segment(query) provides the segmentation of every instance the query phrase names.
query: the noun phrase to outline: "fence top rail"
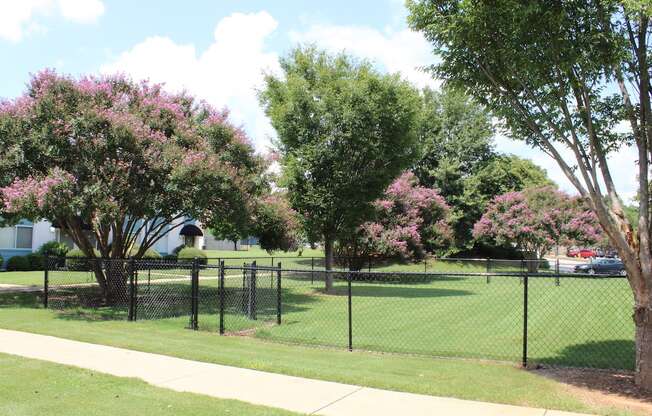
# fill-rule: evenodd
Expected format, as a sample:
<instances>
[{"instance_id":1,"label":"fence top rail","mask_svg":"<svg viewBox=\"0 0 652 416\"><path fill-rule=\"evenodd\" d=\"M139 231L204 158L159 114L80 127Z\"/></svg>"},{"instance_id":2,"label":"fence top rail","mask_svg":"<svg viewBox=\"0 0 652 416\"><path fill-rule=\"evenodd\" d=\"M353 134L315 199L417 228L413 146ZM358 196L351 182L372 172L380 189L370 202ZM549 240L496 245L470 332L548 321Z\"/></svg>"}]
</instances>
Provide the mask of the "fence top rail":
<instances>
[{"instance_id":1,"label":"fence top rail","mask_svg":"<svg viewBox=\"0 0 652 416\"><path fill-rule=\"evenodd\" d=\"M250 265L242 266L227 266L223 266L225 270L236 270L259 271L282 271L285 270L279 267L267 266L257 266L259 265L254 266ZM208 265L207 268L218 269L222 266L216 265ZM309 271L304 269L304 272Z\"/></svg>"},{"instance_id":2,"label":"fence top rail","mask_svg":"<svg viewBox=\"0 0 652 416\"><path fill-rule=\"evenodd\" d=\"M452 271L448 272L442 271L423 272L395 271L380 271L374 270L370 271L364 270L337 270L315 269L291 269L281 268L280 272L297 273L304 273L308 274L315 273L345 275L372 276L421 276L425 277L440 276L467 277L522 277L526 275L530 278L585 278L589 279L606 278L626 278L626 276L618 275L601 274L591 275L583 273L523 272L518 271L512 272L462 272ZM231 269L242 269L242 267L231 267Z\"/></svg>"},{"instance_id":3,"label":"fence top rail","mask_svg":"<svg viewBox=\"0 0 652 416\"><path fill-rule=\"evenodd\" d=\"M460 262L484 262L488 261L497 262L528 263L544 263L550 260L545 259L507 259L485 258L447 258L429 257L419 260L413 261L413 263L418 264L424 261L437 261ZM256 256L258 255L246 256L215 256L207 257L208 260L222 260L255 259L284 259L318 259L325 260L326 256L302 256L296 255L292 256L282 255ZM387 258L370 256L334 256L333 260L344 259L386 261L394 260L392 258Z\"/></svg>"},{"instance_id":4,"label":"fence top rail","mask_svg":"<svg viewBox=\"0 0 652 416\"><path fill-rule=\"evenodd\" d=\"M505 259L483 258L443 258L429 257L429 258L407 263L419 264L425 261L460 262L460 263L469 262L486 262L523 264L534 263L545 263L550 261L543 259ZM49 259L89 261L130 261L171 262L193 262L189 259L180 261L175 259L162 258L158 259L129 257L125 258L82 257L52 256L44 256ZM271 260L294 259L305 259L309 260L314 259L325 260L325 256L299 256L272 255L268 256L241 256L243 257L232 256L212 257L198 258L198 260L243 260L243 261L255 259ZM356 260L387 261L391 261L391 258L343 256L335 256L333 260L349 259Z\"/></svg>"}]
</instances>

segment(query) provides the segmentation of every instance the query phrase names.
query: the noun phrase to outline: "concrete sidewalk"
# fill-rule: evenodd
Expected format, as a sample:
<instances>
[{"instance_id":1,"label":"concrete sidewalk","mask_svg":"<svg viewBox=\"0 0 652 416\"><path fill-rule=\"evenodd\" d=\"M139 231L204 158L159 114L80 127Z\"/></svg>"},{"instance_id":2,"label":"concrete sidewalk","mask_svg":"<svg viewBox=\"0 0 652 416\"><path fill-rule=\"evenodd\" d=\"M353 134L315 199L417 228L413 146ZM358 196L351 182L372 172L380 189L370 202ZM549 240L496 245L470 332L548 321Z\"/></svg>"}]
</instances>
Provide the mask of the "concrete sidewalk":
<instances>
[{"instance_id":1,"label":"concrete sidewalk","mask_svg":"<svg viewBox=\"0 0 652 416\"><path fill-rule=\"evenodd\" d=\"M403 414L412 416L439 415L472 416L570 416L579 414L556 411L404 393L283 375L221 365L186 360L167 356L93 344L34 334L0 329L0 352L84 368L116 376L139 378L153 385L178 391L197 393L224 399L233 399L308 414L331 416L375 416Z\"/></svg>"}]
</instances>

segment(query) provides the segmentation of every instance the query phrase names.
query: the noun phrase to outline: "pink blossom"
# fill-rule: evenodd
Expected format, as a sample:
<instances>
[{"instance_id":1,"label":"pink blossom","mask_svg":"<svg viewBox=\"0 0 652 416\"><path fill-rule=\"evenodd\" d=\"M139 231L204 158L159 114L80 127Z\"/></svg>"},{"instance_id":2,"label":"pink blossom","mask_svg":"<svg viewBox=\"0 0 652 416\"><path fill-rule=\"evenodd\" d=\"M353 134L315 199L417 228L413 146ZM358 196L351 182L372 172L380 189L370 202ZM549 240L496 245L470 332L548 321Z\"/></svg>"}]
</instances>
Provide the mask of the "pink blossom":
<instances>
[{"instance_id":1,"label":"pink blossom","mask_svg":"<svg viewBox=\"0 0 652 416\"><path fill-rule=\"evenodd\" d=\"M16 178L8 187L0 188L0 192L4 202L4 207L6 211L12 213L17 212L26 204L32 202L41 210L44 206L51 191L63 184L75 184L75 179L72 175L57 168L51 171L49 175L42 177L37 177L31 176L25 179Z\"/></svg>"}]
</instances>

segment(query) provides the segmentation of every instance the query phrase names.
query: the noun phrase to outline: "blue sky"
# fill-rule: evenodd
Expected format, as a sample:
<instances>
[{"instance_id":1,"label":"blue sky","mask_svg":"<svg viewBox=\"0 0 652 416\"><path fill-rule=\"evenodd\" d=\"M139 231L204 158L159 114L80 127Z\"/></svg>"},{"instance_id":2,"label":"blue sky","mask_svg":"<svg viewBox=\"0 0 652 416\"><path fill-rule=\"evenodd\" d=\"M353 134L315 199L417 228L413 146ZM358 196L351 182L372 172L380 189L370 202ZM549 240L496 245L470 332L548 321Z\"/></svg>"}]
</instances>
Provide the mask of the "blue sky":
<instances>
[{"instance_id":1,"label":"blue sky","mask_svg":"<svg viewBox=\"0 0 652 416\"><path fill-rule=\"evenodd\" d=\"M263 71L278 72L278 58L299 42L312 43L333 51L344 50L373 61L383 70L400 73L419 87L428 86L437 88L440 83L417 68L435 62L430 46L420 34L412 32L406 27L403 0L311 1L283 0L270 1L238 0L206 1L138 0L0 0L0 51L4 64L0 68L0 97L11 98L23 92L30 74L46 67L70 74L124 71L135 79L145 78L164 83L172 90L185 89L217 106L230 108L235 122L243 125L260 152L265 151L274 132L257 103L255 91L260 85ZM550 176L566 191L574 191L553 160L535 150L498 134L496 138L496 149L529 158L547 170ZM630 173L636 156L631 148L611 157L616 179L625 199L632 198L636 179Z\"/></svg>"}]
</instances>

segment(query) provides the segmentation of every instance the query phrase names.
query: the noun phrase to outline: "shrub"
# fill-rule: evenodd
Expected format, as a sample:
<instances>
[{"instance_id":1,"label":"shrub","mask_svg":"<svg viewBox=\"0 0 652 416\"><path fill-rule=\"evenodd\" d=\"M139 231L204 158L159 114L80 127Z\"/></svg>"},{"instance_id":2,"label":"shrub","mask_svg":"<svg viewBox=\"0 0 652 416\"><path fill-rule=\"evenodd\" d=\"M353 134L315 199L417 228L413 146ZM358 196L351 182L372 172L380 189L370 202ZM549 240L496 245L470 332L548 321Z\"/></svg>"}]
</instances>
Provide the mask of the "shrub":
<instances>
[{"instance_id":1,"label":"shrub","mask_svg":"<svg viewBox=\"0 0 652 416\"><path fill-rule=\"evenodd\" d=\"M27 271L31 268L27 256L14 256L9 258L7 262L7 271Z\"/></svg>"},{"instance_id":2,"label":"shrub","mask_svg":"<svg viewBox=\"0 0 652 416\"><path fill-rule=\"evenodd\" d=\"M190 262L196 258L200 264L207 265L207 257L206 253L202 250L191 247L186 247L179 251L178 258L179 261L186 261Z\"/></svg>"},{"instance_id":3,"label":"shrub","mask_svg":"<svg viewBox=\"0 0 652 416\"><path fill-rule=\"evenodd\" d=\"M91 262L85 259L88 257L79 249L74 249L69 251L66 255L66 263L65 263L69 270L82 271L87 271L91 270ZM100 254L99 251L95 250L94 251L95 256L99 258Z\"/></svg>"},{"instance_id":4,"label":"shrub","mask_svg":"<svg viewBox=\"0 0 652 416\"><path fill-rule=\"evenodd\" d=\"M185 248L188 248L184 245L186 244L182 244L174 248L172 253L177 256L178 256L179 252Z\"/></svg>"},{"instance_id":5,"label":"shrub","mask_svg":"<svg viewBox=\"0 0 652 416\"><path fill-rule=\"evenodd\" d=\"M70 249L63 243L55 241L49 241L40 246L37 253L43 256L65 257Z\"/></svg>"},{"instance_id":6,"label":"shrub","mask_svg":"<svg viewBox=\"0 0 652 416\"><path fill-rule=\"evenodd\" d=\"M151 260L154 259L158 260L162 258L162 257L159 252L152 248L148 248L142 256L141 258L143 259L147 259ZM140 246L136 245L134 245L131 249L129 253L130 256L135 256L140 249Z\"/></svg>"},{"instance_id":7,"label":"shrub","mask_svg":"<svg viewBox=\"0 0 652 416\"><path fill-rule=\"evenodd\" d=\"M68 252L71 249L63 243L55 241L49 241L40 246L37 253L44 257L50 256L58 259L56 260L50 260L50 266L55 266L60 267L64 266L65 262L65 257Z\"/></svg>"},{"instance_id":8,"label":"shrub","mask_svg":"<svg viewBox=\"0 0 652 416\"><path fill-rule=\"evenodd\" d=\"M25 256L29 264L29 270L37 271L42 270L44 270L45 266L45 260L44 256L38 253L31 253Z\"/></svg>"},{"instance_id":9,"label":"shrub","mask_svg":"<svg viewBox=\"0 0 652 416\"><path fill-rule=\"evenodd\" d=\"M162 259L166 262L176 262L177 260L177 256L173 254L168 254L164 256L163 257Z\"/></svg>"}]
</instances>

